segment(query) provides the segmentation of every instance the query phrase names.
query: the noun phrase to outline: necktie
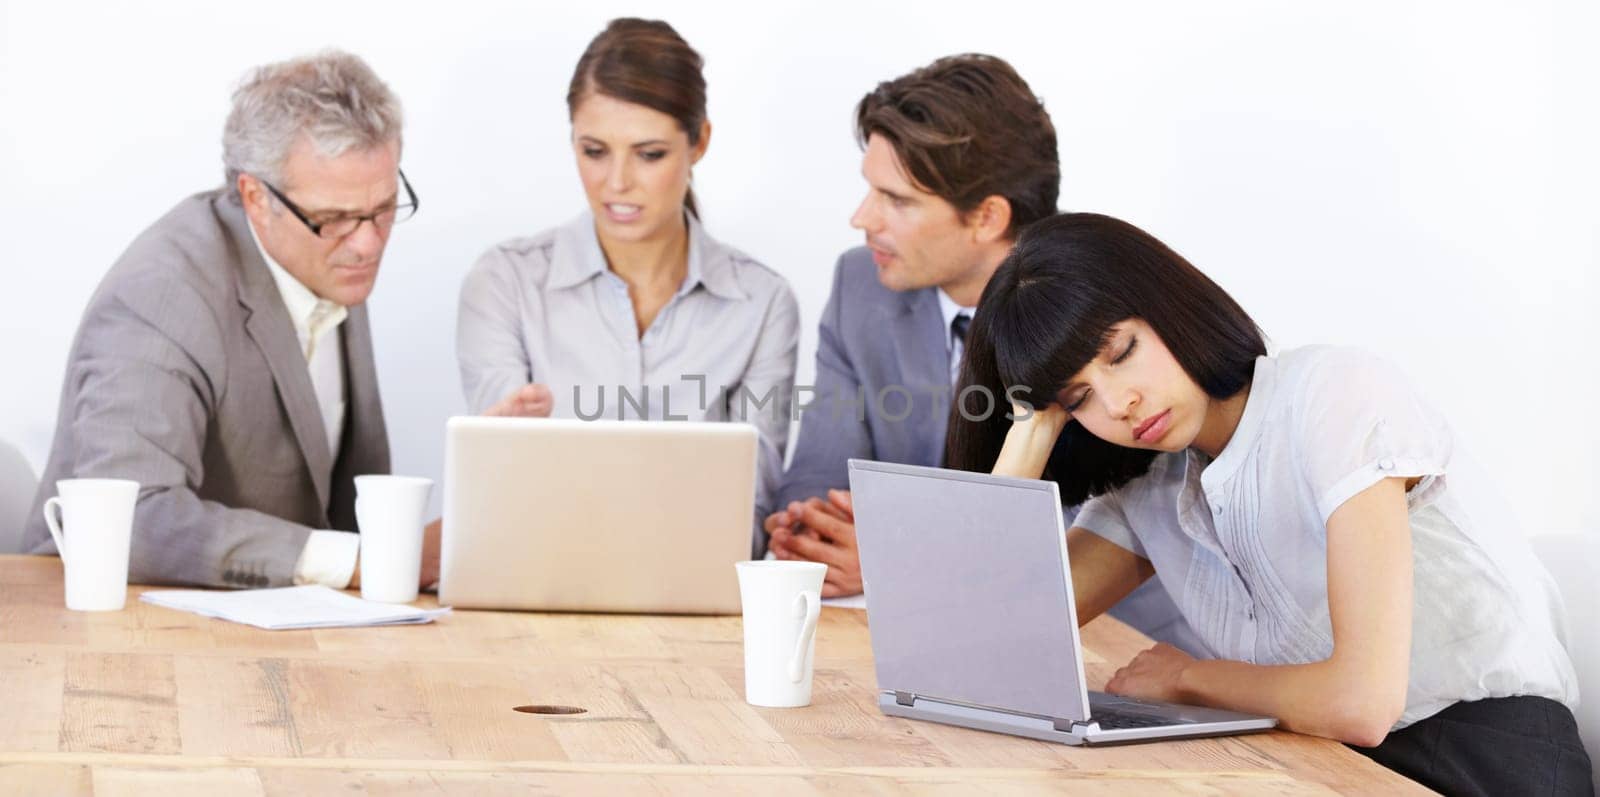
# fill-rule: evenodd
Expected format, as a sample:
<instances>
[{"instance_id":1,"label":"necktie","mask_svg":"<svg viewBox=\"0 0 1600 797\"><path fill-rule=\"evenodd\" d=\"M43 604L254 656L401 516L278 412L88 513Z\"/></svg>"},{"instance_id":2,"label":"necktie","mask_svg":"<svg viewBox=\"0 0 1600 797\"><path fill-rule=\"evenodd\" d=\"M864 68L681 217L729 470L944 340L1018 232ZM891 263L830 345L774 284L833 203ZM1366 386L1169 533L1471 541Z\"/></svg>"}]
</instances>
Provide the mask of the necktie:
<instances>
[{"instance_id":1,"label":"necktie","mask_svg":"<svg viewBox=\"0 0 1600 797\"><path fill-rule=\"evenodd\" d=\"M952 383L959 381L960 361L964 353L964 345L967 332L971 319L970 315L963 313L959 313L952 320L950 328L953 339L953 343L951 347L951 359L950 366Z\"/></svg>"}]
</instances>

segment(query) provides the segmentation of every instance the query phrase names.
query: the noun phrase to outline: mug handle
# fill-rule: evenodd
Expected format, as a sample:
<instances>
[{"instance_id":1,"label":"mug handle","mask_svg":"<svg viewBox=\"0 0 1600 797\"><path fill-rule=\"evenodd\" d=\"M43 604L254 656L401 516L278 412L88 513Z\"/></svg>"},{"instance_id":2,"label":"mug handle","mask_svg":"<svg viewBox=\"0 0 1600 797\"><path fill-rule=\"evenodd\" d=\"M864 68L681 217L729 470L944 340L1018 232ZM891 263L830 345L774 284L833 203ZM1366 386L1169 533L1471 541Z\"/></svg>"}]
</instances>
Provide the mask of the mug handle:
<instances>
[{"instance_id":1,"label":"mug handle","mask_svg":"<svg viewBox=\"0 0 1600 797\"><path fill-rule=\"evenodd\" d=\"M60 510L62 505L61 498L57 496L53 496L46 501L43 506L43 513L46 524L55 542L59 556L65 564L66 558L63 534L60 523L55 517L56 513L52 509Z\"/></svg>"},{"instance_id":2,"label":"mug handle","mask_svg":"<svg viewBox=\"0 0 1600 797\"><path fill-rule=\"evenodd\" d=\"M806 654L815 633L821 609L820 592L814 591L803 591L796 596L795 605L796 615L805 617L796 644L795 650L788 666L788 675L792 683L800 683L804 676Z\"/></svg>"}]
</instances>

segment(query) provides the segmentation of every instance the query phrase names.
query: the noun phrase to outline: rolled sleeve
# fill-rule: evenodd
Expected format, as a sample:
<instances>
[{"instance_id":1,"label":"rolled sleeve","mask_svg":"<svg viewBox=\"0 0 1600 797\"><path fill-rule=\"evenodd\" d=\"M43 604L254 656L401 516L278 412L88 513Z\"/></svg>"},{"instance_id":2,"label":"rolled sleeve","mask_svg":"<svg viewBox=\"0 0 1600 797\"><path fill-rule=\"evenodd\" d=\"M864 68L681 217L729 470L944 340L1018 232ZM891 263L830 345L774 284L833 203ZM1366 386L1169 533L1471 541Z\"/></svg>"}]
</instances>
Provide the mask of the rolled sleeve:
<instances>
[{"instance_id":1,"label":"rolled sleeve","mask_svg":"<svg viewBox=\"0 0 1600 797\"><path fill-rule=\"evenodd\" d=\"M1134 533L1116 493L1108 493L1090 499L1079 507L1072 526L1087 530L1145 559L1149 558L1143 546Z\"/></svg>"},{"instance_id":2,"label":"rolled sleeve","mask_svg":"<svg viewBox=\"0 0 1600 797\"><path fill-rule=\"evenodd\" d=\"M1402 372L1386 361L1358 349L1337 348L1323 354L1299 391L1303 398L1294 427L1299 449L1307 453L1302 459L1303 474L1311 486L1323 524L1345 502L1384 478L1443 477L1451 458L1452 439L1447 424L1431 410Z\"/></svg>"}]
</instances>

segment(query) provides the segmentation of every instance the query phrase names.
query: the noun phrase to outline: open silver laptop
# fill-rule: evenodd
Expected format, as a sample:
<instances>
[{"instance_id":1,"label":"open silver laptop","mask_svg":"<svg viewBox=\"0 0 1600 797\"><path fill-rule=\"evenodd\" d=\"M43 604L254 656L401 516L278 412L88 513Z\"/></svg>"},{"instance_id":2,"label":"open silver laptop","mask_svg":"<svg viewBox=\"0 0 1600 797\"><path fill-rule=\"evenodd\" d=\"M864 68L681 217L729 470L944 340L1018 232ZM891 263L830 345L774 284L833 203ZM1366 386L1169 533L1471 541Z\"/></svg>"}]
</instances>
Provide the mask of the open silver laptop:
<instances>
[{"instance_id":1,"label":"open silver laptop","mask_svg":"<svg viewBox=\"0 0 1600 797\"><path fill-rule=\"evenodd\" d=\"M648 613L735 614L741 608L734 563L750 558L758 435L748 424L662 421L620 421L455 417L447 422L439 602L462 608Z\"/></svg>"},{"instance_id":2,"label":"open silver laptop","mask_svg":"<svg viewBox=\"0 0 1600 797\"><path fill-rule=\"evenodd\" d=\"M1055 482L1008 478L949 470L850 460L849 469L870 630L882 713L1076 745L1096 745L1262 731L1276 726L1275 719L1213 709L1135 700L1086 690L1059 493Z\"/></svg>"}]
</instances>

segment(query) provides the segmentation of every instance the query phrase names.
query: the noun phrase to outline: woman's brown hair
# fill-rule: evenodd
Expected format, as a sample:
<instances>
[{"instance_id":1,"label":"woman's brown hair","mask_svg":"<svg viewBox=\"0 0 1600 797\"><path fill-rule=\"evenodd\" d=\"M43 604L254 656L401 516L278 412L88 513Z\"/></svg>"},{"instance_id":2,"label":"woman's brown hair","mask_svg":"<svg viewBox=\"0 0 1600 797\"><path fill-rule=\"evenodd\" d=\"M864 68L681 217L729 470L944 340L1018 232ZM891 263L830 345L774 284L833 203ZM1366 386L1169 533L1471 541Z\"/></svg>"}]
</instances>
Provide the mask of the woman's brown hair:
<instances>
[{"instance_id":1,"label":"woman's brown hair","mask_svg":"<svg viewBox=\"0 0 1600 797\"><path fill-rule=\"evenodd\" d=\"M706 119L706 85L702 72L703 60L667 22L634 18L619 18L611 21L603 31L592 40L578 61L568 90L569 119L588 95L596 93L644 106L671 116L687 135L691 147L698 146L703 124ZM692 214L699 216L691 187L685 198L685 207Z\"/></svg>"}]
</instances>

